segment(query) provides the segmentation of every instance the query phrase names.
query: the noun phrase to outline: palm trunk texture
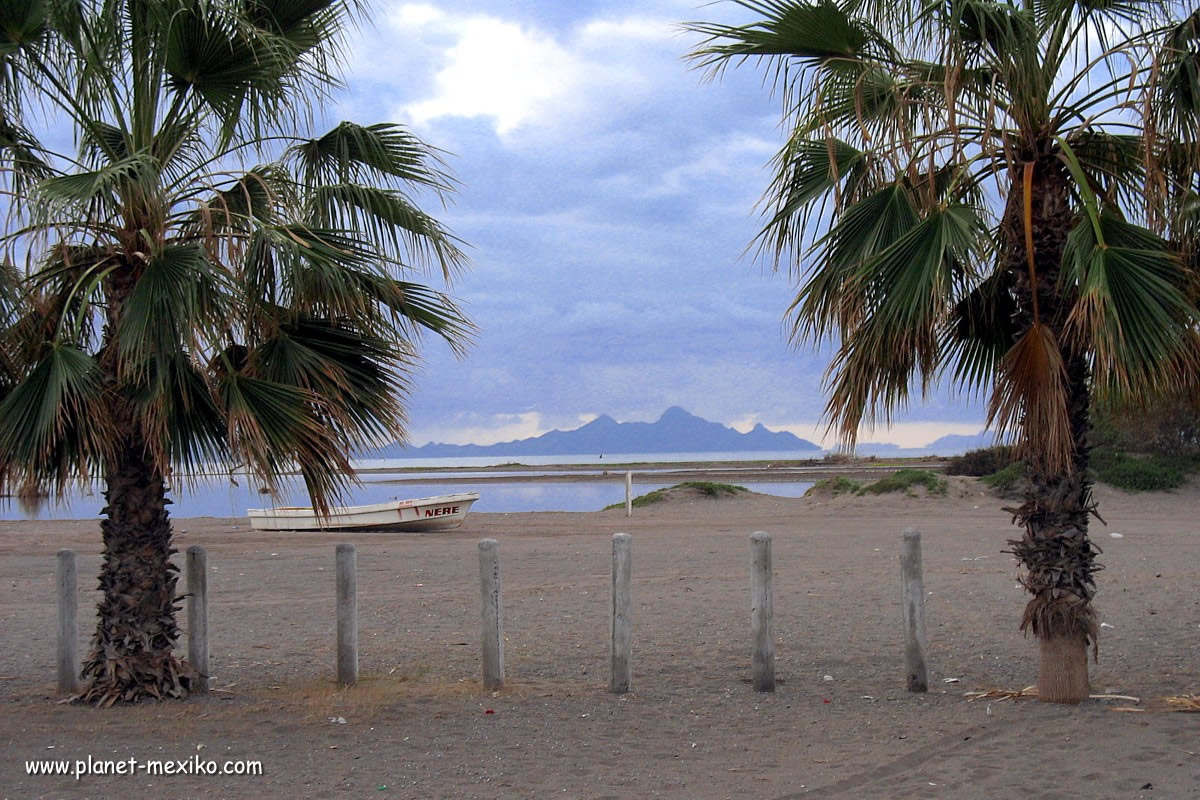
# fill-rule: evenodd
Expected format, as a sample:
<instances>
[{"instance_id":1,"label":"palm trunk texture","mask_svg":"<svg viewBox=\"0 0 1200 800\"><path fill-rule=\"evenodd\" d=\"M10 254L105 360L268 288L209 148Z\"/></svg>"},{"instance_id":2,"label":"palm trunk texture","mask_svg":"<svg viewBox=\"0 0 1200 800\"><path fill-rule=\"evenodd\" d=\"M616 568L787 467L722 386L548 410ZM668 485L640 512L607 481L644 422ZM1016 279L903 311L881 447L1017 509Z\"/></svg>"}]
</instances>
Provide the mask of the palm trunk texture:
<instances>
[{"instance_id":1,"label":"palm trunk texture","mask_svg":"<svg viewBox=\"0 0 1200 800\"><path fill-rule=\"evenodd\" d=\"M1101 567L1094 561L1098 551L1088 538L1089 517L1094 511L1089 473L1090 389L1088 364L1084 354L1069 344L1064 329L1073 298L1063 295L1059 280L1063 252L1072 221L1068 181L1061 163L1052 155L1034 157L1032 221L1036 286L1031 282L1026 249L1023 190L1018 172L1005 214L1004 231L1009 245L1005 256L1007 269L1013 274L1022 332L1033 323L1033 292L1037 292L1039 318L1054 334L1065 366L1070 432L1074 447L1070 471L1050 471L1032 459L1023 505L1013 510L1014 522L1025 529L1022 538L1008 542L1020 565L1026 570L1020 581L1032 596L1025 609L1020 628L1035 635L1040 641L1038 696L1042 702L1079 703L1089 696L1087 653L1089 646L1098 654L1098 624L1092 602L1095 592L1094 575Z\"/></svg>"},{"instance_id":2,"label":"palm trunk texture","mask_svg":"<svg viewBox=\"0 0 1200 800\"><path fill-rule=\"evenodd\" d=\"M104 546L99 585L103 595L98 607L98 627L82 671L87 683L80 699L100 705L133 702L148 698L186 697L190 683L190 671L172 654L180 632L176 622L177 601L176 590L178 568L169 561L173 553L163 478L148 458L140 436L129 435L110 467L102 528Z\"/></svg>"}]
</instances>

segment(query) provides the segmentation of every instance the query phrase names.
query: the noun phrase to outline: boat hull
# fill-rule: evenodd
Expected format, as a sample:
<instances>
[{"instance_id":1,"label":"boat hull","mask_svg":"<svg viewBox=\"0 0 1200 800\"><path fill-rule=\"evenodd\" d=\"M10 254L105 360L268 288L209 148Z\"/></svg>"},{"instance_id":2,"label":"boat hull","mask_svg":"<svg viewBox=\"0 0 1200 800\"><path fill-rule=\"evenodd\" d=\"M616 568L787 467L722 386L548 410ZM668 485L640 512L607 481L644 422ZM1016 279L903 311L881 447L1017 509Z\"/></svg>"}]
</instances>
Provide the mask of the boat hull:
<instances>
[{"instance_id":1,"label":"boat hull","mask_svg":"<svg viewBox=\"0 0 1200 800\"><path fill-rule=\"evenodd\" d=\"M362 506L334 507L326 517L318 517L311 507L300 507L265 509L247 509L251 527L256 530L275 531L344 531L365 530L392 531L432 531L452 529L462 525L471 507L480 498L477 492L405 500L398 500Z\"/></svg>"}]
</instances>

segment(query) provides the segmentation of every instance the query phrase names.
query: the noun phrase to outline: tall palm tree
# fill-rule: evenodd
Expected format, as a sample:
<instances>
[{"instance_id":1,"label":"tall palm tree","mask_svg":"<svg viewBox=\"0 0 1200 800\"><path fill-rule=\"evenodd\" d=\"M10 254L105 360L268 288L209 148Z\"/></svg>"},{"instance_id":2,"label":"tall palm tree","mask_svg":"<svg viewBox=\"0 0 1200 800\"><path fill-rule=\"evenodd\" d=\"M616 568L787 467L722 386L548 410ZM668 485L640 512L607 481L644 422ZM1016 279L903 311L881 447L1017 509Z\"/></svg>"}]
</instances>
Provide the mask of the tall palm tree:
<instances>
[{"instance_id":1,"label":"tall palm tree","mask_svg":"<svg viewBox=\"0 0 1200 800\"><path fill-rule=\"evenodd\" d=\"M286 471L298 470L315 505L326 510L353 478L349 459L357 448L403 436L405 399L420 333L427 330L461 349L470 339L471 325L447 296L411 279L429 271L446 278L465 262L459 241L416 203L422 194L442 201L454 187L437 152L397 126L342 123L322 136L303 134L333 88L344 31L361 13L359 0L8 0L0 5L0 165L7 208L0 282L0 483L32 495L95 479L104 483L102 592L96 634L84 667L84 700L105 704L187 694L191 669L171 653L179 633L168 490L218 463L248 469L271 488Z\"/></svg>"},{"instance_id":2,"label":"tall palm tree","mask_svg":"<svg viewBox=\"0 0 1200 800\"><path fill-rule=\"evenodd\" d=\"M1096 512L1089 475L1089 411L1096 402L1144 401L1182 385L1200 362L1194 287L1200 174L1200 13L1180 3L1139 0L732 0L755 17L746 25L691 23L687 28L706 37L689 58L714 74L749 60L763 67L782 98L786 143L775 158L758 244L766 258L793 271L799 288L788 315L795 341L830 338L838 345L827 376L831 425L852 445L861 423L886 419L941 378L989 396L989 424L1002 436L1013 435L1022 447L1031 480L1022 505L1009 511L1025 533L1011 544L1031 596L1020 625L1040 640L1039 697L1050 702L1078 702L1088 695L1087 650L1096 647L1098 628L1093 602L1098 550L1088 538L1088 517Z\"/></svg>"}]
</instances>

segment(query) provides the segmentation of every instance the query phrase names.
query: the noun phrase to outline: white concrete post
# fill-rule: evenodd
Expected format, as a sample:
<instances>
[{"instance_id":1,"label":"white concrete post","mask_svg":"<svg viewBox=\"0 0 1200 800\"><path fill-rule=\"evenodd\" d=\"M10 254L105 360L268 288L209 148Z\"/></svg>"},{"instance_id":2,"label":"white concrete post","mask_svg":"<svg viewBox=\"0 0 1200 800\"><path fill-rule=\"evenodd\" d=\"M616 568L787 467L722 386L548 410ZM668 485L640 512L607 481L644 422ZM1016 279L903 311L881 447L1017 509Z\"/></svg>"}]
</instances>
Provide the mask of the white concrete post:
<instances>
[{"instance_id":1,"label":"white concrete post","mask_svg":"<svg viewBox=\"0 0 1200 800\"><path fill-rule=\"evenodd\" d=\"M773 632L773 577L771 537L762 531L751 534L752 561L751 584L751 620L753 644L752 661L753 687L758 692L775 692L775 646Z\"/></svg>"},{"instance_id":2,"label":"white concrete post","mask_svg":"<svg viewBox=\"0 0 1200 800\"><path fill-rule=\"evenodd\" d=\"M501 592L500 566L497 540L485 539L478 544L481 582L482 662L484 688L493 690L502 688L505 681L503 649L503 608Z\"/></svg>"},{"instance_id":3,"label":"white concrete post","mask_svg":"<svg viewBox=\"0 0 1200 800\"><path fill-rule=\"evenodd\" d=\"M358 634L356 573L357 569L355 544L343 543L336 546L337 650L337 684L344 686L355 684L358 679Z\"/></svg>"},{"instance_id":4,"label":"white concrete post","mask_svg":"<svg viewBox=\"0 0 1200 800\"><path fill-rule=\"evenodd\" d=\"M631 590L631 549L632 537L625 533L617 533L612 538L612 561L610 651L611 672L610 691L619 694L632 691L632 613Z\"/></svg>"},{"instance_id":5,"label":"white concrete post","mask_svg":"<svg viewBox=\"0 0 1200 800\"><path fill-rule=\"evenodd\" d=\"M198 673L193 686L194 692L207 692L209 688L210 658L207 604L207 581L206 552L202 546L194 545L186 549L186 570L188 597L187 615L188 619L188 658L192 666Z\"/></svg>"},{"instance_id":6,"label":"white concrete post","mask_svg":"<svg viewBox=\"0 0 1200 800\"><path fill-rule=\"evenodd\" d=\"M632 471L627 471L625 475L625 492L626 514L627 518L632 516L632 503L633 499L632 482Z\"/></svg>"},{"instance_id":7,"label":"white concrete post","mask_svg":"<svg viewBox=\"0 0 1200 800\"><path fill-rule=\"evenodd\" d=\"M903 620L905 645L906 683L908 692L928 692L928 681L926 659L926 629L924 609L925 593L923 585L921 543L921 536L918 531L909 529L903 532L901 560Z\"/></svg>"},{"instance_id":8,"label":"white concrete post","mask_svg":"<svg viewBox=\"0 0 1200 800\"><path fill-rule=\"evenodd\" d=\"M62 549L57 552L56 567L57 618L57 683L60 692L74 694L80 689L80 668L78 650L77 601L77 574L75 553L69 549Z\"/></svg>"}]
</instances>

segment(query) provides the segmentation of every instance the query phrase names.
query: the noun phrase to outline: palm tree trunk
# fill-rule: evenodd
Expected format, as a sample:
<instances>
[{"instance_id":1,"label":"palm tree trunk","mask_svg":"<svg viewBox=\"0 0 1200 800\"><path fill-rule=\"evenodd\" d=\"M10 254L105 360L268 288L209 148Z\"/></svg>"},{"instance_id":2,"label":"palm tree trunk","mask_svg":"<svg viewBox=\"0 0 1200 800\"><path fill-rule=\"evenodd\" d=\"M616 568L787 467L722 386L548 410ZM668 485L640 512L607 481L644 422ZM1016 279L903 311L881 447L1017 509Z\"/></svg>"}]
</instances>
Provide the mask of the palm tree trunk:
<instances>
[{"instance_id":1,"label":"palm tree trunk","mask_svg":"<svg viewBox=\"0 0 1200 800\"><path fill-rule=\"evenodd\" d=\"M98 623L92 646L82 671L87 684L79 699L100 705L187 696L192 674L188 665L175 658L173 651L180 632L176 621L177 603L176 588L178 568L170 562L173 550L164 474L150 452L130 389L120 384L119 354L112 340L137 276L133 269L114 270L105 279L108 319L99 360L105 373L110 400L109 414L117 439L105 466L106 500L101 528L104 545L99 587L103 595L98 607Z\"/></svg>"},{"instance_id":2,"label":"palm tree trunk","mask_svg":"<svg viewBox=\"0 0 1200 800\"><path fill-rule=\"evenodd\" d=\"M177 599L176 595L177 569L170 561L173 550L163 476L148 457L144 442L132 420L125 420L127 433L108 468L105 517L101 524L104 547L99 587L104 594L98 606L98 627L82 672L88 683L80 699L100 705L187 696L190 680L187 666L175 658L173 650L180 631L176 623Z\"/></svg>"},{"instance_id":3,"label":"palm tree trunk","mask_svg":"<svg viewBox=\"0 0 1200 800\"><path fill-rule=\"evenodd\" d=\"M1017 510L1016 521L1025 527L1024 537L1010 543L1019 562L1028 570L1021 581L1033 596L1025 610L1020 627L1034 633L1042 643L1037 695L1042 702L1079 703L1089 695L1087 652L1089 645L1097 652L1098 623L1092 602L1095 592L1094 573L1101 568L1095 561L1097 553L1088 536L1089 515L1094 511L1088 467L1090 448L1088 444L1090 390L1086 360L1075 354L1066 362L1070 394L1069 407L1075 451L1071 473L1051 475L1034 468L1023 506Z\"/></svg>"},{"instance_id":4,"label":"palm tree trunk","mask_svg":"<svg viewBox=\"0 0 1200 800\"><path fill-rule=\"evenodd\" d=\"M1022 330L1033 323L1033 294L1037 294L1040 321L1054 334L1066 370L1067 406L1073 450L1070 470L1051 471L1038 461L1036 443L1028 443L1030 481L1021 507L1014 510L1014 522L1026 529L1021 539L1010 541L1014 555L1027 572L1020 580L1031 595L1021 621L1021 630L1033 633L1040 641L1038 696L1044 702L1079 703L1089 695L1087 652L1089 644L1096 653L1098 628L1092 601L1095 593L1096 551L1088 537L1089 515L1094 512L1089 474L1090 382L1088 362L1065 335L1066 320L1073 300L1059 284L1062 256L1072 221L1068 180L1064 168L1053 154L1034 157L1032 219L1036 283L1030 279L1025 234L1025 214L1022 182L1015 179L1003 223L1008 246L1004 257L1012 274Z\"/></svg>"}]
</instances>

